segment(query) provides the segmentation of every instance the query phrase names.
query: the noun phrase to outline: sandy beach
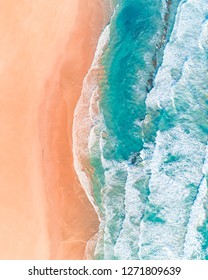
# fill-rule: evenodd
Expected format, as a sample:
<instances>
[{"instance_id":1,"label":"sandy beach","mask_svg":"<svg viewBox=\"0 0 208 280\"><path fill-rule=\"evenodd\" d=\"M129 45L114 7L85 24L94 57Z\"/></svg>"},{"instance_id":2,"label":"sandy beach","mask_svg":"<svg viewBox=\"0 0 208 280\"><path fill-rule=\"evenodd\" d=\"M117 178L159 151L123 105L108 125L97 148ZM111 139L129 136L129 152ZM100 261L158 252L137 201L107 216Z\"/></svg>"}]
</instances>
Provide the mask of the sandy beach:
<instances>
[{"instance_id":1,"label":"sandy beach","mask_svg":"<svg viewBox=\"0 0 208 280\"><path fill-rule=\"evenodd\" d=\"M99 0L54 0L50 1L44 0L29 1L23 0L19 3L10 0L6 1L0 0L1 5L0 26L1 45L0 50L0 128L1 132L0 141L0 219L1 223L0 238L0 259L83 259L86 243L96 232L98 228L98 217L81 186L74 169L72 151L72 127L74 110L81 93L82 83L92 61L98 39L102 30L108 19L107 5L103 6Z\"/></svg>"}]
</instances>

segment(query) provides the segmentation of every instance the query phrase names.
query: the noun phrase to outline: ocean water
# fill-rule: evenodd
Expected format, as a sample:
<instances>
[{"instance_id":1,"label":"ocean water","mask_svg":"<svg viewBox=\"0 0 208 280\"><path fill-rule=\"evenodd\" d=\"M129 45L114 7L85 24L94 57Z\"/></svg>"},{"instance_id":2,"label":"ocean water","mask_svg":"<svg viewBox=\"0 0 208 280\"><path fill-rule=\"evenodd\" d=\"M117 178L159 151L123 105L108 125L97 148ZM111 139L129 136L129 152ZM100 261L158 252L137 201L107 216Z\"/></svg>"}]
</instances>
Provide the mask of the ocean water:
<instances>
[{"instance_id":1,"label":"ocean water","mask_svg":"<svg viewBox=\"0 0 208 280\"><path fill-rule=\"evenodd\" d=\"M198 259L203 260L208 259L208 197L207 193L208 167L208 29L208 0L118 0L115 4L115 10L110 22L102 34L106 39L99 56L96 65L103 73L92 84L97 88L97 98L93 99L92 93L89 109L92 123L88 141L88 156L91 168L87 174L91 187L91 195L100 219L100 228L95 242L94 259ZM95 104L97 109L92 114Z\"/></svg>"}]
</instances>

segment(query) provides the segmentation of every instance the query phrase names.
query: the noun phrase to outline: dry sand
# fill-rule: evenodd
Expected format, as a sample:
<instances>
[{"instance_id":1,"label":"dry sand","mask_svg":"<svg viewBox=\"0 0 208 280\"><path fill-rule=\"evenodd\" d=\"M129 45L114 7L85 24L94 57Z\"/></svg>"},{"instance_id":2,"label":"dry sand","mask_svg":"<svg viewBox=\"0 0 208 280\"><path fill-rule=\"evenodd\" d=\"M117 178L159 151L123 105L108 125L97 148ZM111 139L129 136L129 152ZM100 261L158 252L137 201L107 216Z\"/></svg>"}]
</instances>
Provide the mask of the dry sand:
<instances>
[{"instance_id":1,"label":"dry sand","mask_svg":"<svg viewBox=\"0 0 208 280\"><path fill-rule=\"evenodd\" d=\"M79 182L74 170L72 152L72 126L74 109L81 93L82 81L88 70L92 61L98 38L107 19L99 0L39 0L33 1L23 0L19 2L8 0L0 0L1 7L0 20L0 36L1 40L0 53L0 174L0 259L82 259L87 241L97 232L98 218Z\"/></svg>"}]
</instances>

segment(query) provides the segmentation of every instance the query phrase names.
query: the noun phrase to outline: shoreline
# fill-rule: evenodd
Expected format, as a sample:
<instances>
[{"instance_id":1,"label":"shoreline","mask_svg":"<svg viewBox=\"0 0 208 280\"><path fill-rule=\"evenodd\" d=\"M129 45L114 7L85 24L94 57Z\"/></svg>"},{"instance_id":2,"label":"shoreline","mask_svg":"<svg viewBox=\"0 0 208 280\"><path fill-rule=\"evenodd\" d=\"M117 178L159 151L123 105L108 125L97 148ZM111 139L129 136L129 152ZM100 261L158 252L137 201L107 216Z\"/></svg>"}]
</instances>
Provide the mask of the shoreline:
<instances>
[{"instance_id":1,"label":"shoreline","mask_svg":"<svg viewBox=\"0 0 208 280\"><path fill-rule=\"evenodd\" d=\"M90 68L87 73L84 79L83 84L81 95L77 104L74 112L73 131L73 150L74 166L79 179L84 190L89 200L93 206L96 213L98 215L99 223L101 223L100 211L96 204L93 192L93 188L91 180L88 173L93 171L88 171L92 168L90 165L90 161L89 146L91 141L92 135L92 130L96 125L96 121L99 121L99 114L98 101L100 93L98 84L100 76L102 73L102 68L100 62L101 57L108 42L109 38L109 23L104 29L101 34L99 38L93 61ZM99 227L97 231L88 241L86 247L85 255L87 259L91 259L91 255L95 248L96 240L99 239Z\"/></svg>"},{"instance_id":2,"label":"shoreline","mask_svg":"<svg viewBox=\"0 0 208 280\"><path fill-rule=\"evenodd\" d=\"M54 232L54 221L52 221L49 229L53 243L57 243L57 248L52 252L51 259L80 259L84 258L85 247L89 239L91 239L98 230L99 221L96 213L79 181L73 165L74 161L72 153L73 146L72 141L72 126L75 107L81 94L83 80L86 75L92 61L97 43L101 30L105 24L104 19L105 13L98 0L85 2L79 1L76 19L73 31L66 47L62 65L58 71L61 74L53 88L61 89L56 91L54 97L58 101L54 104L49 104L50 108L50 115L54 114L54 110L57 109L57 104L59 101L61 111L57 114L64 114L58 122L54 124L55 115L49 119L47 125L50 126L50 138L47 142L47 148L49 147L52 139L58 138L57 142L51 146L49 154L56 150L59 153L56 155L57 159L54 169L56 172L56 183L50 177L53 172L47 162L44 170L49 169L45 173L49 185L56 189L56 193L54 197L57 202L57 206L54 210L54 206L49 207L49 212L54 211L58 216L57 220L61 219L60 226L60 231ZM47 100L42 108L40 114L42 119L43 107L48 108ZM50 80L56 80L52 76ZM57 73L57 66L54 72ZM49 123L51 118L53 123Z\"/></svg>"}]
</instances>

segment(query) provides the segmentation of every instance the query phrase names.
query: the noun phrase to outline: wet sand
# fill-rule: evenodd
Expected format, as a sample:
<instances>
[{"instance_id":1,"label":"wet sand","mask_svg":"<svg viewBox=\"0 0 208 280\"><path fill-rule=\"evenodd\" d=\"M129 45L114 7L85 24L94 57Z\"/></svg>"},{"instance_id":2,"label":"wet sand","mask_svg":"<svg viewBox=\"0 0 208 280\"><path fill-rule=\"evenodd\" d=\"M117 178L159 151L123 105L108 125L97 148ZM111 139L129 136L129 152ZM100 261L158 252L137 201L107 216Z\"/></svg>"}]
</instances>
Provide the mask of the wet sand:
<instances>
[{"instance_id":1,"label":"wet sand","mask_svg":"<svg viewBox=\"0 0 208 280\"><path fill-rule=\"evenodd\" d=\"M72 151L72 128L74 109L81 93L82 82L91 64L99 35L107 20L107 16L99 0L64 0L60 1L56 0L39 0L33 1L22 0L20 4L10 0L6 1L0 0L1 5L0 26L1 45L0 50L0 128L1 132L0 141L0 220L1 224L0 235L0 259L83 259L86 243L96 232L98 227L98 219L94 210L81 186L74 170Z\"/></svg>"}]
</instances>

